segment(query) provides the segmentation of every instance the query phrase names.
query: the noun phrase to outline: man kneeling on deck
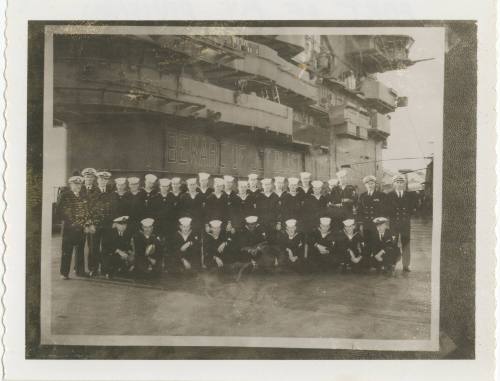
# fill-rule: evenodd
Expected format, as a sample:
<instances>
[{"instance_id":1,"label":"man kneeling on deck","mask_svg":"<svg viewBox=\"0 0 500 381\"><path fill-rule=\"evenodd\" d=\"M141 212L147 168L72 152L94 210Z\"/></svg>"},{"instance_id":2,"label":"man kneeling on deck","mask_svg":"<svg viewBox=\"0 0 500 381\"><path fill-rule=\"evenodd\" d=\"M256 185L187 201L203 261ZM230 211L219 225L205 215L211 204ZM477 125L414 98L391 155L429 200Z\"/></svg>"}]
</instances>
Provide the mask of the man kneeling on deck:
<instances>
[{"instance_id":1,"label":"man kneeling on deck","mask_svg":"<svg viewBox=\"0 0 500 381\"><path fill-rule=\"evenodd\" d=\"M309 250L308 255L308 259L317 271L329 271L337 268L340 263L340 259L335 250L335 238L334 233L331 228L331 217L321 217L319 220L319 226L308 235L308 246Z\"/></svg>"},{"instance_id":2,"label":"man kneeling on deck","mask_svg":"<svg viewBox=\"0 0 500 381\"><path fill-rule=\"evenodd\" d=\"M203 245L203 263L208 269L215 268L222 269L227 264L232 262L229 253L229 245L231 241L230 233L227 233L221 229L222 221L218 220L211 220L208 224L208 232L204 232Z\"/></svg>"},{"instance_id":3,"label":"man kneeling on deck","mask_svg":"<svg viewBox=\"0 0 500 381\"><path fill-rule=\"evenodd\" d=\"M368 247L371 255L372 255L372 266L376 268L378 271L382 271L388 275L394 274L395 265L402 255L397 244L398 243L396 235L388 229L388 219L384 217L378 217L373 220L373 222L376 226L377 234L372 234Z\"/></svg>"},{"instance_id":4,"label":"man kneeling on deck","mask_svg":"<svg viewBox=\"0 0 500 381\"><path fill-rule=\"evenodd\" d=\"M278 233L277 240L277 244L282 253L279 259L279 265L299 272L303 270L305 257L306 245L304 234L300 232L297 232L297 220L293 219L289 219L285 221L285 230Z\"/></svg>"},{"instance_id":5,"label":"man kneeling on deck","mask_svg":"<svg viewBox=\"0 0 500 381\"><path fill-rule=\"evenodd\" d=\"M340 256L343 258L342 263L342 271L352 270L352 272L363 272L368 269L369 264L366 258L364 246L364 241L359 231L356 230L356 223L354 219L347 219L343 221L344 227L337 237L337 244L338 242L337 250Z\"/></svg>"},{"instance_id":6,"label":"man kneeling on deck","mask_svg":"<svg viewBox=\"0 0 500 381\"><path fill-rule=\"evenodd\" d=\"M189 217L183 217L178 220L179 224L178 230L172 241L173 266L178 268L180 266L183 271L188 271L200 268L201 262L200 239L198 233L194 232L192 225L192 219Z\"/></svg>"},{"instance_id":7,"label":"man kneeling on deck","mask_svg":"<svg viewBox=\"0 0 500 381\"><path fill-rule=\"evenodd\" d=\"M161 271L161 241L159 236L154 231L154 219L150 218L141 219L141 228L133 237L132 241L135 257L135 269L138 275L157 274Z\"/></svg>"},{"instance_id":8,"label":"man kneeling on deck","mask_svg":"<svg viewBox=\"0 0 500 381\"><path fill-rule=\"evenodd\" d=\"M279 254L277 249L269 245L266 233L258 223L258 216L247 216L245 219L245 225L241 230L237 231L234 239L235 245L235 255L238 259L236 260L244 264L240 270L239 274L256 271L263 273L271 271L275 269L277 265L277 258Z\"/></svg>"},{"instance_id":9,"label":"man kneeling on deck","mask_svg":"<svg viewBox=\"0 0 500 381\"><path fill-rule=\"evenodd\" d=\"M106 278L110 279L118 273L126 274L133 269L134 258L131 241L132 237L131 229L128 229L129 216L121 216L113 220L113 226L104 232L102 244L103 262L103 268Z\"/></svg>"}]
</instances>

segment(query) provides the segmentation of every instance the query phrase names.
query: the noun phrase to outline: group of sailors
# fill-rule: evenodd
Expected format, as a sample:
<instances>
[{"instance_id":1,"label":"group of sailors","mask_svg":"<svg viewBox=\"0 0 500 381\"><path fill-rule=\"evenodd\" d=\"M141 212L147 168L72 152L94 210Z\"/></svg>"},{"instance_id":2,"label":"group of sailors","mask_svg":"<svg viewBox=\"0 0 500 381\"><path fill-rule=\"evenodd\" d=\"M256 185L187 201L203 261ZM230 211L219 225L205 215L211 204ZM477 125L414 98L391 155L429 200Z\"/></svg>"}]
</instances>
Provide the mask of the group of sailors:
<instances>
[{"instance_id":1,"label":"group of sailors","mask_svg":"<svg viewBox=\"0 0 500 381\"><path fill-rule=\"evenodd\" d=\"M410 218L416 207L412 193L406 191L405 175L396 175L393 179L393 190L387 194L377 189L377 180L373 175L362 178L367 191L358 196L355 188L347 183L347 173L343 170L337 173L337 178L325 182L311 179L311 173L302 172L299 177L280 177L259 179L258 174L249 174L247 180L235 180L232 176L214 177L205 172L183 181L179 177L159 178L153 174L146 174L141 188L141 179L137 177L118 177L113 180L110 172L87 168L68 179L68 187L61 191L57 205L57 210L62 221L62 251L60 274L63 279L68 279L74 252L74 269L77 276L157 276L165 272L190 272L206 269L221 271L241 270L266 272L281 269L300 272L321 271L333 271L366 273L372 269L391 275L402 255L403 271L410 272Z\"/></svg>"}]
</instances>

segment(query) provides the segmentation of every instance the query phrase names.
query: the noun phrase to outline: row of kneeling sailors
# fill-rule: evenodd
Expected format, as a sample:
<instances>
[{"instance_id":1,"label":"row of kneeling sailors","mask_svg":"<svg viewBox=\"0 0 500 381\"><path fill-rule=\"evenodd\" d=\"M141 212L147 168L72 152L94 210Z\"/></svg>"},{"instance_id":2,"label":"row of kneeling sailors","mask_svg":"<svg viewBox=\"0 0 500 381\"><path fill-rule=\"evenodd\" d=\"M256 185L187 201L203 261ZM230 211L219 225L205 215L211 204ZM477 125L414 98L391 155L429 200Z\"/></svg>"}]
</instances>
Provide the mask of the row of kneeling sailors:
<instances>
[{"instance_id":1,"label":"row of kneeling sailors","mask_svg":"<svg viewBox=\"0 0 500 381\"><path fill-rule=\"evenodd\" d=\"M339 269L343 271L366 272L372 268L391 274L401 256L396 237L389 228L389 221L384 217L375 218L373 222L377 229L371 234L362 236L356 228L354 219L343 220L343 228L339 230L333 229L331 218L327 217L320 218L317 227L307 235L297 230L297 221L293 219L286 220L284 230L271 233L262 227L257 216L246 216L244 226L240 229L225 230L221 220L211 220L201 234L193 228L191 217L179 218L177 232L172 236L166 237L156 233L154 219L148 218L142 220L139 231L129 227L129 216L122 216L115 219L111 228L105 230L102 237L101 273L109 278L119 275L126 276L158 275L163 272L191 271L204 268L230 271L247 265L248 272L259 271L267 272L284 268L299 272L311 270L324 271ZM69 279L68 269L61 267L61 274L64 279Z\"/></svg>"}]
</instances>

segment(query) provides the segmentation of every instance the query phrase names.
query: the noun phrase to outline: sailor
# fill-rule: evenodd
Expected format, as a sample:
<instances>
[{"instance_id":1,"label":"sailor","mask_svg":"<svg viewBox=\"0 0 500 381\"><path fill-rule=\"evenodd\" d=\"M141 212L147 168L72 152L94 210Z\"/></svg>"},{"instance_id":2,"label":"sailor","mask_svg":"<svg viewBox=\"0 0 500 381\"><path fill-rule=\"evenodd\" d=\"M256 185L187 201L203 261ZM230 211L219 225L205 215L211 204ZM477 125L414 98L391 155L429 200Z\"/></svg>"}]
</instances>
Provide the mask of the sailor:
<instances>
[{"instance_id":1,"label":"sailor","mask_svg":"<svg viewBox=\"0 0 500 381\"><path fill-rule=\"evenodd\" d=\"M83 182L83 178L79 176L73 176L68 179L69 190L62 194L59 204L63 227L62 232L62 252L60 270L61 277L64 279L69 279L69 275L73 253L75 250L75 270L77 276L85 276L85 270L84 247L85 242L84 229L88 219L87 201L83 196L81 191Z\"/></svg>"},{"instance_id":2,"label":"sailor","mask_svg":"<svg viewBox=\"0 0 500 381\"><path fill-rule=\"evenodd\" d=\"M360 225L361 232L367 241L371 233L375 233L376 229L373 220L377 217L383 216L385 211L384 201L385 195L383 192L376 190L376 177L371 175L363 177L363 182L366 188L366 192L362 193L359 197L357 204L357 215Z\"/></svg>"},{"instance_id":3,"label":"sailor","mask_svg":"<svg viewBox=\"0 0 500 381\"><path fill-rule=\"evenodd\" d=\"M206 206L207 198L214 190L208 186L208 182L210 178L210 174L205 172L202 172L198 173L198 181L199 185L196 189L199 194L201 199L203 220L205 221L206 219L205 212L206 214Z\"/></svg>"},{"instance_id":4,"label":"sailor","mask_svg":"<svg viewBox=\"0 0 500 381\"><path fill-rule=\"evenodd\" d=\"M377 217L372 221L376 228L375 233L370 236L367 247L372 260L372 266L378 270L390 275L394 274L394 269L397 262L401 258L401 253L397 244L397 238L389 228L389 220L384 217Z\"/></svg>"},{"instance_id":5,"label":"sailor","mask_svg":"<svg viewBox=\"0 0 500 381\"><path fill-rule=\"evenodd\" d=\"M255 197L260 191L259 184L258 175L254 173L252 173L248 175L248 190L251 195Z\"/></svg>"},{"instance_id":6,"label":"sailor","mask_svg":"<svg viewBox=\"0 0 500 381\"><path fill-rule=\"evenodd\" d=\"M347 184L347 171L343 169L337 172L338 185L336 188L336 198L340 203L343 208L350 218L353 216L357 195L356 190L352 185Z\"/></svg>"},{"instance_id":7,"label":"sailor","mask_svg":"<svg viewBox=\"0 0 500 381\"><path fill-rule=\"evenodd\" d=\"M224 191L224 180L221 178L214 178L214 190L207 198L206 205L205 222L207 223L211 220L221 220L225 225L228 220L227 195Z\"/></svg>"},{"instance_id":8,"label":"sailor","mask_svg":"<svg viewBox=\"0 0 500 381\"><path fill-rule=\"evenodd\" d=\"M277 198L277 220L278 222L277 229L280 230L282 229L283 218L282 213L283 215L283 199L284 199L286 195L285 186L285 178L281 176L277 176L275 177L274 178L274 193L276 194Z\"/></svg>"},{"instance_id":9,"label":"sailor","mask_svg":"<svg viewBox=\"0 0 500 381\"><path fill-rule=\"evenodd\" d=\"M110 279L118 273L128 274L129 269L131 269L134 263L132 244L132 233L130 229L127 230L128 216L121 216L113 219L113 225L107 228L103 234L102 246L103 260L103 272L106 276L106 278Z\"/></svg>"},{"instance_id":10,"label":"sailor","mask_svg":"<svg viewBox=\"0 0 500 381\"><path fill-rule=\"evenodd\" d=\"M154 209L152 200L156 197L157 191L155 187L157 180L157 176L150 174L146 174L144 180L144 187L141 191L142 203L142 218L154 218L156 213Z\"/></svg>"},{"instance_id":11,"label":"sailor","mask_svg":"<svg viewBox=\"0 0 500 381\"><path fill-rule=\"evenodd\" d=\"M291 177L287 179L288 185L288 191L282 196L281 219L282 222L291 219L297 220L297 226L299 231L303 231L302 221L303 223L302 214L302 208L303 200L301 195L298 191L298 187L299 179L295 177Z\"/></svg>"},{"instance_id":12,"label":"sailor","mask_svg":"<svg viewBox=\"0 0 500 381\"><path fill-rule=\"evenodd\" d=\"M179 212L180 198L183 193L181 189L182 185L181 179L178 177L173 177L170 184L171 190L168 195L168 202L169 206L168 208L170 212L170 218L171 224L168 224L172 227L171 234L172 236L176 233L178 225Z\"/></svg>"},{"instance_id":13,"label":"sailor","mask_svg":"<svg viewBox=\"0 0 500 381\"><path fill-rule=\"evenodd\" d=\"M311 183L312 187L312 194L308 194L305 198L303 204L303 212L304 226L306 233L314 229L315 229L317 222L320 217L328 217L327 202L327 198L322 194L323 182L318 180L316 180Z\"/></svg>"},{"instance_id":14,"label":"sailor","mask_svg":"<svg viewBox=\"0 0 500 381\"><path fill-rule=\"evenodd\" d=\"M313 191L311 187L311 173L307 172L301 172L300 175L300 184L298 189L299 193L301 193L305 200L305 195L310 194L312 194Z\"/></svg>"},{"instance_id":15,"label":"sailor","mask_svg":"<svg viewBox=\"0 0 500 381\"><path fill-rule=\"evenodd\" d=\"M341 230L343 227L342 221L353 216L347 210L347 209L342 206L341 197L338 184L339 184L338 178L328 179L328 188L326 196L327 200L328 216L332 218L332 226L334 230Z\"/></svg>"},{"instance_id":16,"label":"sailor","mask_svg":"<svg viewBox=\"0 0 500 381\"><path fill-rule=\"evenodd\" d=\"M129 216L130 212L130 195L127 189L127 179L123 177L114 179L115 185L115 191L111 193L110 197L111 209L111 218L114 219L118 217L125 216Z\"/></svg>"},{"instance_id":17,"label":"sailor","mask_svg":"<svg viewBox=\"0 0 500 381\"><path fill-rule=\"evenodd\" d=\"M140 226L140 221L142 220L143 210L143 201L144 199L140 189L140 179L137 177L129 177L127 180L129 188L129 228L134 230L138 230Z\"/></svg>"},{"instance_id":18,"label":"sailor","mask_svg":"<svg viewBox=\"0 0 500 381\"><path fill-rule=\"evenodd\" d=\"M225 175L224 177L223 175L224 183L224 192L226 195L226 212L228 213L234 200L236 193L234 190L234 177L229 175Z\"/></svg>"},{"instance_id":19,"label":"sailor","mask_svg":"<svg viewBox=\"0 0 500 381\"><path fill-rule=\"evenodd\" d=\"M344 228L339 232L335 239L337 245L336 250L337 255L341 258L342 266L343 271L351 270L358 273L367 270L370 262L366 259L365 250L365 246L364 239L356 228L356 223L354 219L349 218L343 221Z\"/></svg>"},{"instance_id":20,"label":"sailor","mask_svg":"<svg viewBox=\"0 0 500 381\"><path fill-rule=\"evenodd\" d=\"M386 215L390 221L392 231L396 236L401 245L402 251L403 272L410 272L410 257L411 221L411 215L415 212L416 206L415 199L413 194L405 190L406 186L406 177L402 174L398 174L393 177L393 190L386 195Z\"/></svg>"},{"instance_id":21,"label":"sailor","mask_svg":"<svg viewBox=\"0 0 500 381\"><path fill-rule=\"evenodd\" d=\"M194 232L192 225L192 219L189 217L181 217L178 221L178 229L172 240L172 252L175 269L180 267L183 271L187 271L197 269L201 266L200 237L198 232Z\"/></svg>"},{"instance_id":22,"label":"sailor","mask_svg":"<svg viewBox=\"0 0 500 381\"><path fill-rule=\"evenodd\" d=\"M105 229L110 227L112 222L111 216L112 212L111 207L111 193L108 187L108 183L112 173L105 171L101 171L96 173L97 179L97 188L93 194L93 200L91 204L89 204L90 209L89 211L90 219L94 227L90 233L89 231L89 246L88 261L89 275L93 276L98 274L101 266L101 254L102 236Z\"/></svg>"},{"instance_id":23,"label":"sailor","mask_svg":"<svg viewBox=\"0 0 500 381\"><path fill-rule=\"evenodd\" d=\"M165 241L169 235L169 231L173 230L168 228L173 228L170 223L173 214L172 205L169 201L169 194L171 180L167 178L161 178L158 180L159 186L159 191L156 195L151 201L153 210L155 211L156 231L159 236Z\"/></svg>"},{"instance_id":24,"label":"sailor","mask_svg":"<svg viewBox=\"0 0 500 381\"><path fill-rule=\"evenodd\" d=\"M272 179L266 178L261 181L263 191L256 195L255 200L256 212L259 219L260 226L263 228L266 233L269 240L272 241L275 237L275 233L277 229L279 207L278 203L279 199L277 195L273 191Z\"/></svg>"},{"instance_id":25,"label":"sailor","mask_svg":"<svg viewBox=\"0 0 500 381\"><path fill-rule=\"evenodd\" d=\"M261 227L258 222L258 216L253 215L245 217L245 226L236 232L233 240L235 249L234 252L236 262L251 263L253 268L257 268L257 263L262 253L261 249L267 244L267 236L265 231Z\"/></svg>"},{"instance_id":26,"label":"sailor","mask_svg":"<svg viewBox=\"0 0 500 381\"><path fill-rule=\"evenodd\" d=\"M229 212L229 219L233 229L241 229L244 225L245 221L245 217L256 214L255 205L255 198L248 190L248 182L241 179L238 183L238 191L235 195L230 207Z\"/></svg>"},{"instance_id":27,"label":"sailor","mask_svg":"<svg viewBox=\"0 0 500 381\"><path fill-rule=\"evenodd\" d=\"M282 251L282 255L280 257L280 265L299 271L302 269L302 265L305 259L306 242L304 233L297 231L297 219L287 219L284 224L284 230L279 232L277 240L277 244Z\"/></svg>"},{"instance_id":28,"label":"sailor","mask_svg":"<svg viewBox=\"0 0 500 381\"><path fill-rule=\"evenodd\" d=\"M338 255L336 255L335 246L336 245L334 232L331 227L331 217L320 217L318 226L308 234L308 247L306 252L306 256L312 265L319 271L330 271L335 269L340 263L340 259Z\"/></svg>"},{"instance_id":29,"label":"sailor","mask_svg":"<svg viewBox=\"0 0 500 381\"><path fill-rule=\"evenodd\" d=\"M151 274L159 274L161 270L161 256L162 250L160 237L154 232L154 219L150 218L141 219L141 228L133 235L132 242L132 246L134 250L134 264L136 273L140 276Z\"/></svg>"},{"instance_id":30,"label":"sailor","mask_svg":"<svg viewBox=\"0 0 500 381\"><path fill-rule=\"evenodd\" d=\"M97 187L95 183L97 175L97 171L93 168L86 168L82 170L81 175L84 179L84 183L82 187L82 195L85 197L89 200L91 200L95 193L97 193Z\"/></svg>"},{"instance_id":31,"label":"sailor","mask_svg":"<svg viewBox=\"0 0 500 381\"><path fill-rule=\"evenodd\" d=\"M208 268L216 268L220 269L224 267L225 264L231 263L231 255L229 254L231 239L231 234L226 232L222 228L222 220L211 220L208 224L208 232L205 231L202 245L203 257L203 264Z\"/></svg>"},{"instance_id":32,"label":"sailor","mask_svg":"<svg viewBox=\"0 0 500 381\"><path fill-rule=\"evenodd\" d=\"M197 232L202 228L203 222L203 198L197 190L197 178L190 178L186 180L187 191L180 196L179 205L179 217L190 217L192 220L192 228Z\"/></svg>"}]
</instances>

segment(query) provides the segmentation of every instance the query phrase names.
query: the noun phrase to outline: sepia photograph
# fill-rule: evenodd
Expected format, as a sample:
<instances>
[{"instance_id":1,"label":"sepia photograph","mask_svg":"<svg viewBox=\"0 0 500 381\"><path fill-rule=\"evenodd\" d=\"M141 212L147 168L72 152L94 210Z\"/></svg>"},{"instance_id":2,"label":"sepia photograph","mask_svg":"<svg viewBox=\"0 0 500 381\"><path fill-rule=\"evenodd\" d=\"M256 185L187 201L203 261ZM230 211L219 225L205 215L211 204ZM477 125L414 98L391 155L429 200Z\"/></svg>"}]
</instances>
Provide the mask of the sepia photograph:
<instances>
[{"instance_id":1,"label":"sepia photograph","mask_svg":"<svg viewBox=\"0 0 500 381\"><path fill-rule=\"evenodd\" d=\"M42 344L75 345L152 345L269 347L435 351L439 350L439 287L444 67L444 56L459 38L442 27L383 28L191 27L49 25L45 27L44 75L43 182L40 322Z\"/></svg>"}]
</instances>

